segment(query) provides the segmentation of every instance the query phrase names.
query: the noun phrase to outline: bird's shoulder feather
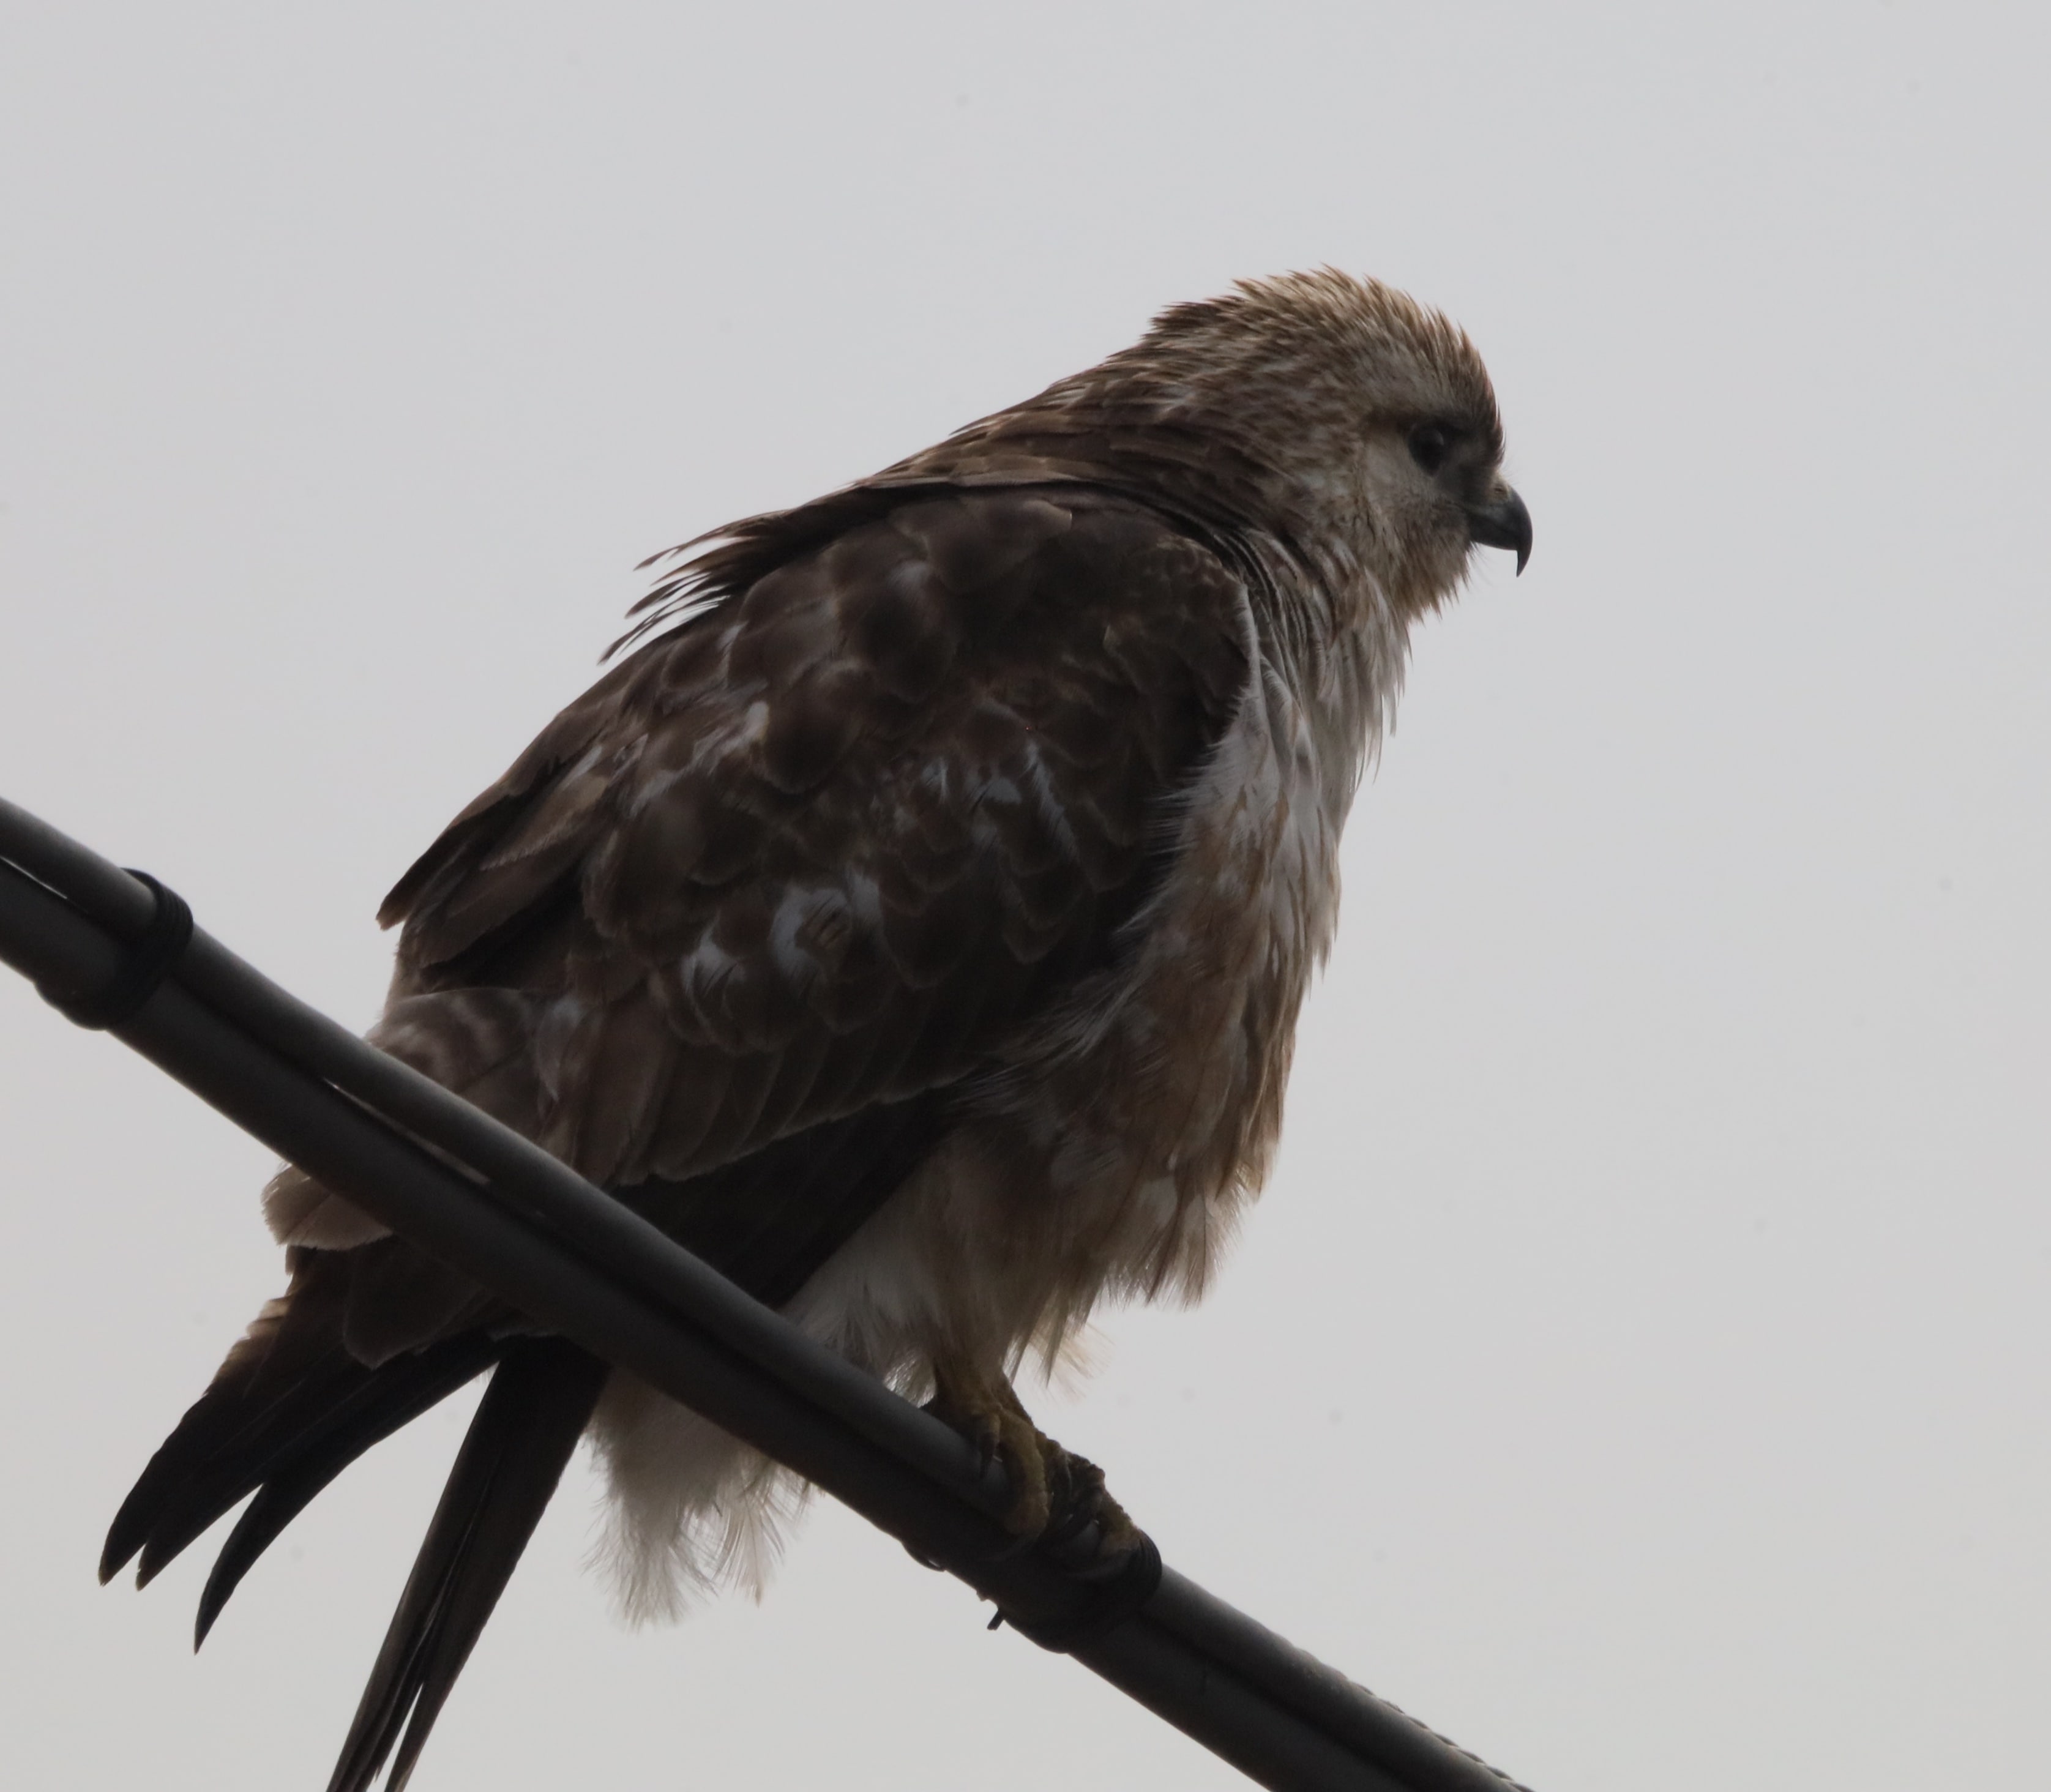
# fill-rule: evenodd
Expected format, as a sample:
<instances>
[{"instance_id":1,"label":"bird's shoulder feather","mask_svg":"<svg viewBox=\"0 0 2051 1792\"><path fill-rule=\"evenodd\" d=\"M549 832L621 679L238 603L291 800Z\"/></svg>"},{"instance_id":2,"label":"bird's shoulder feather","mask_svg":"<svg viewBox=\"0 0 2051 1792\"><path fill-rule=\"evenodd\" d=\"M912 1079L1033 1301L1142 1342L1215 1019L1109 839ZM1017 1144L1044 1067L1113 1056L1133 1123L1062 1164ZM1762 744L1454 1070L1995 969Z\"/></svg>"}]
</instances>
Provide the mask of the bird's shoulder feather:
<instances>
[{"instance_id":1,"label":"bird's shoulder feather","mask_svg":"<svg viewBox=\"0 0 2051 1792\"><path fill-rule=\"evenodd\" d=\"M914 492L756 577L639 650L564 713L400 880L384 913L404 924L396 1002L380 1041L461 1084L461 1045L477 1032L457 992L513 992L525 1013L533 1130L588 1174L611 1183L690 1176L818 1122L959 1079L1053 995L1108 961L1158 870L1166 809L1223 730L1247 671L1240 582L1210 549L1140 503L1080 489Z\"/></svg>"}]
</instances>

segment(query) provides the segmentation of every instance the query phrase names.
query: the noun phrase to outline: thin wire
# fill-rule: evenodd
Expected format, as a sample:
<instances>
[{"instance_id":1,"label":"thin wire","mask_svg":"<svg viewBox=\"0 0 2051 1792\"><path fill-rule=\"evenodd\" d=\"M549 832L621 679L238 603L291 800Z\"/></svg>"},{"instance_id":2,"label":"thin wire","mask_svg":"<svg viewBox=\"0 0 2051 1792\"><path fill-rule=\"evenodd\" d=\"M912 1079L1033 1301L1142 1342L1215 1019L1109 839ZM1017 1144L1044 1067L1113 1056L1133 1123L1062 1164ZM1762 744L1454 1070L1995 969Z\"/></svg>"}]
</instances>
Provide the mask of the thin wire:
<instances>
[{"instance_id":1,"label":"thin wire","mask_svg":"<svg viewBox=\"0 0 2051 1792\"><path fill-rule=\"evenodd\" d=\"M994 1519L1004 1501L1003 1478L953 1431L804 1335L537 1146L336 1026L195 928L174 971L115 1034L256 1137L531 1317L634 1372L814 1482L997 1603L1018 1627L1054 1634L1102 1617L1106 1568L1089 1534L1058 1551L1019 1548ZM1166 1568L1145 1602L1070 1653L1093 1671L1275 1792L1520 1792L1513 1781ZM0 958L59 995L105 986L158 910L152 889L25 812L0 800Z\"/></svg>"}]
</instances>

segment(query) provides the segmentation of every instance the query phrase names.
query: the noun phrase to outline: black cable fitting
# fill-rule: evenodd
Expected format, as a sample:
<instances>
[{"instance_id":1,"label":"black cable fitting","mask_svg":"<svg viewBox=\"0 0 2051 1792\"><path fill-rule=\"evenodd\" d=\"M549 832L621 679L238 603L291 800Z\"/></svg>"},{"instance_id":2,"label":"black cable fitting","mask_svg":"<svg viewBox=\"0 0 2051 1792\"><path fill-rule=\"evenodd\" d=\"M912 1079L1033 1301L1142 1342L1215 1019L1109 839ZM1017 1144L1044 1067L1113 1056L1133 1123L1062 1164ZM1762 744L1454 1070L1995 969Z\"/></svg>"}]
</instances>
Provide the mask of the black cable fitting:
<instances>
[{"instance_id":1,"label":"black cable fitting","mask_svg":"<svg viewBox=\"0 0 2051 1792\"><path fill-rule=\"evenodd\" d=\"M94 1030L111 1030L131 1020L174 971L192 937L195 923L191 909L183 899L147 873L130 868L126 873L150 889L156 904L148 926L129 945L111 974L96 988L63 995L41 984L36 986L43 999L77 1026Z\"/></svg>"},{"instance_id":2,"label":"black cable fitting","mask_svg":"<svg viewBox=\"0 0 2051 1792\"><path fill-rule=\"evenodd\" d=\"M1026 1620L1001 1607L990 1628L1004 1622L1041 1647L1056 1653L1071 1653L1089 1646L1137 1613L1159 1588L1165 1568L1158 1548L1143 1533L1135 1545L1072 1575L1074 1579L1092 1585L1092 1601L1075 1614L1048 1620Z\"/></svg>"}]
</instances>

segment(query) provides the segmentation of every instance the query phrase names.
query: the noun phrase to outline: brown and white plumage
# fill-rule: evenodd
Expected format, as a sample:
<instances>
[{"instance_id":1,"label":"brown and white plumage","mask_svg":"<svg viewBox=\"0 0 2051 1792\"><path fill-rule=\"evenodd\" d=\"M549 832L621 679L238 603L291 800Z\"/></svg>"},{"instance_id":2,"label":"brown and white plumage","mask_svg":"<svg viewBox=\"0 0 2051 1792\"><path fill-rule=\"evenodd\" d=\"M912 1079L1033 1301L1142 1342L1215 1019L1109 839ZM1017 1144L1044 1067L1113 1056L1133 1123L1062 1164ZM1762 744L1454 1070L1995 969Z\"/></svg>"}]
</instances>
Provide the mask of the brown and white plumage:
<instances>
[{"instance_id":1,"label":"brown and white plumage","mask_svg":"<svg viewBox=\"0 0 2051 1792\"><path fill-rule=\"evenodd\" d=\"M372 1037L612 1189L762 1298L908 1391L998 1389L1031 1343L1052 1350L1105 1294L1196 1294L1274 1147L1297 1007L1334 927L1338 830L1400 677L1408 626L1455 588L1475 541L1529 551L1529 519L1500 478L1501 433L1486 372L1458 330L1389 288L1328 271L1263 283L1166 314L1137 346L875 477L811 504L736 524L657 586L627 654L456 820L393 891L380 919L404 924L390 1001ZM778 1473L693 1416L552 1338L291 1169L265 1197L292 1276L138 1482L108 1540L107 1573L140 1552L144 1578L252 1489L202 1602L201 1632L264 1545L348 1460L489 1364L493 1376L332 1784L367 1786L392 1749L399 1784L579 1437L589 1431L612 1477L617 1564L630 1610L667 1610L678 1587L753 1567L781 1496Z\"/></svg>"}]
</instances>

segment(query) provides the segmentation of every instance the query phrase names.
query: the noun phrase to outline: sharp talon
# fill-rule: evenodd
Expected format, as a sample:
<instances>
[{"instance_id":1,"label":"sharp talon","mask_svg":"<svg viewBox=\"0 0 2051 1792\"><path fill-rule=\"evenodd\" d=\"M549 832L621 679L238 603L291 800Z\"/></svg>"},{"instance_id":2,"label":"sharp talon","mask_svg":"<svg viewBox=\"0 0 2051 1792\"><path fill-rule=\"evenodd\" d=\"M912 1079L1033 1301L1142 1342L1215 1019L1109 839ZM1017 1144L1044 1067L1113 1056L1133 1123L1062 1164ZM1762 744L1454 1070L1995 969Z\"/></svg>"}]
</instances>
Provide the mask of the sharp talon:
<instances>
[{"instance_id":1,"label":"sharp talon","mask_svg":"<svg viewBox=\"0 0 2051 1792\"><path fill-rule=\"evenodd\" d=\"M1096 1554L1122 1552L1137 1544L1139 1534L1115 1501L1108 1493L1102 1471L1088 1459L1070 1454L1037 1431L1002 1376L936 1364L934 1394L927 1407L977 1445L985 1466L992 1460L1002 1462L1010 1481L1012 1497L1001 1521L1020 1543L1057 1546L1075 1541L1095 1525L1099 1532Z\"/></svg>"},{"instance_id":2,"label":"sharp talon","mask_svg":"<svg viewBox=\"0 0 2051 1792\"><path fill-rule=\"evenodd\" d=\"M936 1392L927 1408L965 1435L978 1450L984 1468L993 1462L1002 1463L1012 1489L1009 1509L1000 1516L1006 1528L1021 1539L1035 1539L1045 1528L1048 1517L1048 1454L1057 1448L1039 1435L1004 1377L985 1372L936 1365Z\"/></svg>"}]
</instances>

